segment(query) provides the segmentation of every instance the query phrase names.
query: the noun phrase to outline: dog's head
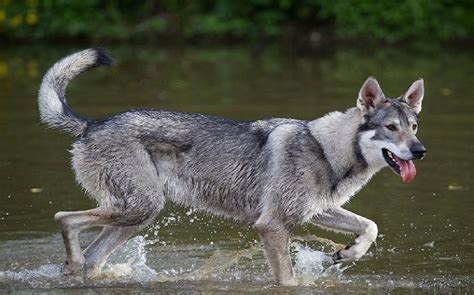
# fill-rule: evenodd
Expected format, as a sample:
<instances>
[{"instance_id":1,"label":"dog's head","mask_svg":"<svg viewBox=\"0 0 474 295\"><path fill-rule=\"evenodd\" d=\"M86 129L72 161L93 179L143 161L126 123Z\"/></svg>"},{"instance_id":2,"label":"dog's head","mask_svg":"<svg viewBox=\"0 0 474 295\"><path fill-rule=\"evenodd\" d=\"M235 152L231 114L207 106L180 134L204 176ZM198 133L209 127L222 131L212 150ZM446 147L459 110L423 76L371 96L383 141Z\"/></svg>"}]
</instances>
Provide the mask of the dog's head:
<instances>
[{"instance_id":1,"label":"dog's head","mask_svg":"<svg viewBox=\"0 0 474 295\"><path fill-rule=\"evenodd\" d=\"M380 86L376 79L369 77L361 87L357 101L357 106L364 116L359 127L359 142L362 153L369 165L382 166L389 166L395 173L400 175L404 183L412 182L416 174L416 168L412 161L415 159L421 159L425 156L426 150L416 136L418 128L418 116L422 107L422 101L424 94L424 85L422 79L415 81L401 97L393 99L385 97Z\"/></svg>"}]
</instances>

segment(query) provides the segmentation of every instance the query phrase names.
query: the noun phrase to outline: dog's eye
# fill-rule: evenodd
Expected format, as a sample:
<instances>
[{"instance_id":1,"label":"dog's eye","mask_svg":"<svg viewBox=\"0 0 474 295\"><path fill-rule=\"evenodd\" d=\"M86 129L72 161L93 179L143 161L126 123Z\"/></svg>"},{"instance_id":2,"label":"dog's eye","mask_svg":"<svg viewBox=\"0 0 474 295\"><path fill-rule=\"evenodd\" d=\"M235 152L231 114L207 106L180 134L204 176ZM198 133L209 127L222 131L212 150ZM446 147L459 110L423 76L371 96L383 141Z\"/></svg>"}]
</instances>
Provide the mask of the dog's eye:
<instances>
[{"instance_id":1,"label":"dog's eye","mask_svg":"<svg viewBox=\"0 0 474 295\"><path fill-rule=\"evenodd\" d=\"M417 124L413 124L412 127L413 130L416 130L418 126Z\"/></svg>"},{"instance_id":2,"label":"dog's eye","mask_svg":"<svg viewBox=\"0 0 474 295\"><path fill-rule=\"evenodd\" d=\"M391 124L384 126L391 131L396 131L397 129L395 125L394 124Z\"/></svg>"}]
</instances>

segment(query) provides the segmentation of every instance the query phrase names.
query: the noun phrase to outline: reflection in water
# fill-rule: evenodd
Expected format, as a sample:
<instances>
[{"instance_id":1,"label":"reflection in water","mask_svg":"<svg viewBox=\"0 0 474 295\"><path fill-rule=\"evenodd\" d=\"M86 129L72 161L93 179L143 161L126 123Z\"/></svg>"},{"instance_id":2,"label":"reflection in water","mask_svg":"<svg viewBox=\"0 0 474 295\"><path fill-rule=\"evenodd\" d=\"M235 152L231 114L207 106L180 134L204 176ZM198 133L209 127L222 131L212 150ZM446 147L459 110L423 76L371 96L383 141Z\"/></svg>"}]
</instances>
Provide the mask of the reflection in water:
<instances>
[{"instance_id":1,"label":"reflection in water","mask_svg":"<svg viewBox=\"0 0 474 295\"><path fill-rule=\"evenodd\" d=\"M423 76L427 87L419 134L428 151L427 159L417 164L418 176L412 184L404 185L388 170L382 172L346 206L353 211L377 221L380 233L376 244L361 262L341 268L328 265L327 255L348 242L351 238L323 231L311 226L296 228L292 252L302 294L317 290L340 292L385 292L395 290L461 291L471 290L474 265L472 226L472 167L474 163L474 135L472 131L474 106L472 80L474 65L473 52L428 51L420 53L389 49L370 52L342 48L310 56L292 56L271 48L258 52L241 49L161 49L129 47L109 48L118 61L117 66L93 71L74 81L68 89L68 102L82 115L98 118L132 108L156 108L204 113L245 120L267 117L289 117L312 119L334 110L343 110L355 104L356 93L367 75L377 76L386 95L397 96L415 79ZM55 60L79 48L20 48L0 51L0 256L0 290L16 287L50 289L75 286L86 288L97 284L109 288L158 288L170 292L182 290L261 290L262 286L276 292L280 290L271 286L271 279L255 232L246 226L170 205L162 212L153 225L111 257L102 276L93 282L79 282L62 277L60 270L64 259L63 245L51 217L59 210L79 210L95 206L75 184L67 151L72 139L54 131L47 131L39 123L36 101L36 94L42 74ZM83 235L88 242L93 238L94 233Z\"/></svg>"}]
</instances>

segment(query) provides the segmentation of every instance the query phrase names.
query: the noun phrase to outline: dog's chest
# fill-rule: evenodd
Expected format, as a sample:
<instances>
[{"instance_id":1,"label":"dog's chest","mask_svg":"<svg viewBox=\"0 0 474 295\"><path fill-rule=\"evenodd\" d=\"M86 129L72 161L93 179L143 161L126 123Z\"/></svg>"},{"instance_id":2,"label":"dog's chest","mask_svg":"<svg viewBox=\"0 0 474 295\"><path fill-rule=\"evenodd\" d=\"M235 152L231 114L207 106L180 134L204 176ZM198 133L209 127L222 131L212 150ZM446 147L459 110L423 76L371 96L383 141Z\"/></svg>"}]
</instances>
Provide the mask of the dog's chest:
<instances>
[{"instance_id":1,"label":"dog's chest","mask_svg":"<svg viewBox=\"0 0 474 295\"><path fill-rule=\"evenodd\" d=\"M306 222L310 220L312 216L319 214L325 211L340 207L347 202L367 183L370 178L370 175L364 173L364 175L360 175L349 177L339 182L336 187L328 187L324 186L314 187L308 190L305 201L305 206L301 207L305 209L302 212L302 223Z\"/></svg>"},{"instance_id":2,"label":"dog's chest","mask_svg":"<svg viewBox=\"0 0 474 295\"><path fill-rule=\"evenodd\" d=\"M356 175L355 176L349 177L340 181L337 186L330 191L328 197L333 200L336 206L341 206L352 198L370 179L371 175L367 175L367 173Z\"/></svg>"}]
</instances>

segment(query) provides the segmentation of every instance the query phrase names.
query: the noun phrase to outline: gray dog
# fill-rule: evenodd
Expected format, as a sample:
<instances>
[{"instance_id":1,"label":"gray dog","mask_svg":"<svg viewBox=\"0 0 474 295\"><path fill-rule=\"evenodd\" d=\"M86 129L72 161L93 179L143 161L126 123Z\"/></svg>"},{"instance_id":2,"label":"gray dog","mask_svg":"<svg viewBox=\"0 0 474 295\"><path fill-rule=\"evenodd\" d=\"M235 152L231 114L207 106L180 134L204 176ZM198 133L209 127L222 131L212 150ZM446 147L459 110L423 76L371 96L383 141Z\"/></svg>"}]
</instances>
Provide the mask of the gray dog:
<instances>
[{"instance_id":1,"label":"gray dog","mask_svg":"<svg viewBox=\"0 0 474 295\"><path fill-rule=\"evenodd\" d=\"M406 184L414 179L416 172L412 159L422 159L426 150L416 136L424 89L422 79L415 81L401 97L393 99L385 97L377 81L369 77L360 89L356 106L343 112L333 112L312 121L280 118L254 121L236 121L206 115L155 110L132 110L99 120L90 120L75 113L66 103L65 90L68 83L77 75L91 68L113 63L108 54L103 49L88 49L68 56L56 63L44 76L39 93L39 108L42 122L71 134L76 138L72 148L72 165L77 180L98 205L95 209L73 212L58 212L54 217L61 230L66 248L69 273L95 276L113 251L152 221L168 200L252 225L262 240L265 254L276 282L282 285L294 285L295 281L289 253L290 231L295 225L310 222L322 228L359 235L351 244L335 253L333 258L336 263L353 261L362 257L377 237L377 225L372 221L340 207L361 189L380 168L389 166ZM102 231L86 249L81 251L78 236L81 231L96 226L103 227Z\"/></svg>"}]
</instances>

